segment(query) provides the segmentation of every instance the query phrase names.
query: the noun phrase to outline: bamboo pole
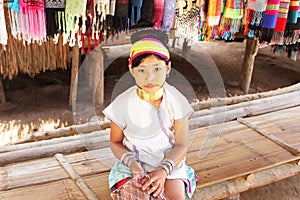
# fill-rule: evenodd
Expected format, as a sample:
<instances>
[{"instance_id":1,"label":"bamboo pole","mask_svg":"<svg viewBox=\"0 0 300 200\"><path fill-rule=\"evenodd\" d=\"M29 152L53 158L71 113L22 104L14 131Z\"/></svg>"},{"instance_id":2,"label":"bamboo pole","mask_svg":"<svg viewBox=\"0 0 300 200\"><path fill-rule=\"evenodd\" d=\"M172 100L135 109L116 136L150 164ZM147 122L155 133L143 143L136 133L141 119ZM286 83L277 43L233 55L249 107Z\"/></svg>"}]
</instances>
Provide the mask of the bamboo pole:
<instances>
[{"instance_id":1,"label":"bamboo pole","mask_svg":"<svg viewBox=\"0 0 300 200\"><path fill-rule=\"evenodd\" d=\"M20 144L28 142L38 141L56 138L61 137L65 137L79 134L83 134L97 131L104 130L110 127L111 123L111 122L107 120L105 121L93 122L89 122L82 124L74 125L67 127L51 130L44 132L36 132L24 138L13 143L14 144Z\"/></svg>"},{"instance_id":2,"label":"bamboo pole","mask_svg":"<svg viewBox=\"0 0 300 200\"><path fill-rule=\"evenodd\" d=\"M0 75L0 104L2 104L6 102L5 94L3 85L2 81L2 77Z\"/></svg>"},{"instance_id":3,"label":"bamboo pole","mask_svg":"<svg viewBox=\"0 0 300 200\"><path fill-rule=\"evenodd\" d=\"M253 100L270 97L272 96L284 94L300 90L300 83L298 83L291 86L286 87L264 92L252 94L248 94L240 96L229 97L221 98L215 98L209 99L205 101L195 102L191 104L191 105L195 111L196 111L209 108L235 104L248 101Z\"/></svg>"},{"instance_id":4,"label":"bamboo pole","mask_svg":"<svg viewBox=\"0 0 300 200\"><path fill-rule=\"evenodd\" d=\"M47 145L39 146L27 149L21 149L9 152L1 153L0 156L0 166L4 166L10 164L20 162L43 158L47 157L52 156L59 152L61 153L68 154L89 150L95 149L104 148L109 146L109 135L105 136L99 137L98 136L94 137L85 137L75 140L65 141L57 143Z\"/></svg>"},{"instance_id":5,"label":"bamboo pole","mask_svg":"<svg viewBox=\"0 0 300 200\"><path fill-rule=\"evenodd\" d=\"M204 200L215 200L224 198L247 191L248 190L260 187L265 185L270 184L276 181L282 180L289 177L296 175L300 173L300 168L293 161L292 163L287 163L267 169L259 171L253 173L255 177L252 181L248 181L242 177L235 178L230 180L224 181L207 186L203 187L198 187L196 190L194 195L192 199L195 200L199 199Z\"/></svg>"},{"instance_id":6,"label":"bamboo pole","mask_svg":"<svg viewBox=\"0 0 300 200\"><path fill-rule=\"evenodd\" d=\"M251 81L254 64L255 58L258 52L258 46L259 42L258 38L247 38L246 46L245 50L243 63L242 68L242 73L240 78L240 82L239 84L242 90L247 94L249 90Z\"/></svg>"},{"instance_id":7,"label":"bamboo pole","mask_svg":"<svg viewBox=\"0 0 300 200\"><path fill-rule=\"evenodd\" d=\"M72 68L71 75L70 90L69 101L69 105L73 105L76 103L77 95L77 91L78 75L78 71L80 63L80 51L77 41L74 47L73 46L72 55Z\"/></svg>"},{"instance_id":8,"label":"bamboo pole","mask_svg":"<svg viewBox=\"0 0 300 200\"><path fill-rule=\"evenodd\" d=\"M84 194L87 198L89 200L98 200L97 196L92 192L81 177L79 176L70 164L65 158L62 154L56 154L55 157L60 164L69 176L75 183L78 187Z\"/></svg>"},{"instance_id":9,"label":"bamboo pole","mask_svg":"<svg viewBox=\"0 0 300 200\"><path fill-rule=\"evenodd\" d=\"M237 121L254 130L267 138L273 142L286 149L295 155L299 155L300 153L299 149L293 147L277 137L268 132L252 123L242 118L238 118Z\"/></svg>"},{"instance_id":10,"label":"bamboo pole","mask_svg":"<svg viewBox=\"0 0 300 200\"><path fill-rule=\"evenodd\" d=\"M45 140L33 142L24 143L22 144L10 145L0 146L0 158L2 153L14 152L15 151L31 149L49 145L57 145L61 143L65 143L73 141L79 140L83 141L83 143L92 139L98 139L94 142L96 143L100 142L102 143L108 141L109 135L109 131L107 130L103 130L105 131L97 131L89 133L82 135L77 135L65 137L50 139L52 140Z\"/></svg>"}]
</instances>

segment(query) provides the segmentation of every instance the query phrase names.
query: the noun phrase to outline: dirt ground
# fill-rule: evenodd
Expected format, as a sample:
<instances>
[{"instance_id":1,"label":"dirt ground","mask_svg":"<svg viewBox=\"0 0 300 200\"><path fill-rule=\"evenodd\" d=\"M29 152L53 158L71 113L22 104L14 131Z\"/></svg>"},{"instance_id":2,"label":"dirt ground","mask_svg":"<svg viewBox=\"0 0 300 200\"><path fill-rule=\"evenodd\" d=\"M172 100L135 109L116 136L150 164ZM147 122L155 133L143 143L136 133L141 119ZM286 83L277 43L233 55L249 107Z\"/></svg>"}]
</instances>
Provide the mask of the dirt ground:
<instances>
[{"instance_id":1,"label":"dirt ground","mask_svg":"<svg viewBox=\"0 0 300 200\"><path fill-rule=\"evenodd\" d=\"M44 72L32 79L25 75L20 75L12 80L3 79L7 102L0 106L0 133L0 139L5 131L8 134L19 129L25 132L57 127L66 126L74 124L72 113L72 109L68 103L69 93L70 73L69 69L64 71ZM249 93L253 93L267 91L291 85L300 81L300 60L295 62L287 58L287 53L284 53L280 56L273 54L270 47L260 49L255 61L253 76ZM242 95L244 94L238 86L243 58L245 43L237 42L228 43L222 42L215 42L211 43L201 43L200 45L211 57L217 66L222 78L226 91L226 96ZM281 200L285 199L289 200L300 199L300 176L297 176L260 188L241 194L241 200ZM198 77L194 78L195 74L183 64L181 59L175 57L173 61L173 67L186 77L191 77L191 84L199 100L209 98L209 93L202 79ZM110 68L105 71L105 103L109 102L114 85L120 78L126 67L126 63L122 68L114 67ZM120 60L117 66L125 62ZM192 101L196 99L188 99Z\"/></svg>"}]
</instances>

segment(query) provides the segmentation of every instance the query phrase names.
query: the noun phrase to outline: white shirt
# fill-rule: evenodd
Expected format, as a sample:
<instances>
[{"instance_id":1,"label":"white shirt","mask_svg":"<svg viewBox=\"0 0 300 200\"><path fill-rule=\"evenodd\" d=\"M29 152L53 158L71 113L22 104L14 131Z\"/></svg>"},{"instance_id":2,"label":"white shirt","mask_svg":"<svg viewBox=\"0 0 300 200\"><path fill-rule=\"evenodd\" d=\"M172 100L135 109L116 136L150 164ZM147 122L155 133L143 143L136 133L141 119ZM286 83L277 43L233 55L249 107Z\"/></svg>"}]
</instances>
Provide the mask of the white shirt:
<instances>
[{"instance_id":1,"label":"white shirt","mask_svg":"<svg viewBox=\"0 0 300 200\"><path fill-rule=\"evenodd\" d=\"M173 130L174 121L182 119L192 114L193 110L186 98L174 87L167 84L165 84L163 98L158 110L151 104L147 101L141 99L136 92L137 86L134 86L128 89L117 97L103 112L107 117L123 129L124 136L123 143L128 149L135 153L136 158L139 160L146 171L151 171L159 166L159 165L169 151L173 148L175 141ZM184 160L177 166L178 170L174 170L172 173L174 176L176 171L180 172L179 178L184 178L186 177L181 175L185 173L185 169Z\"/></svg>"}]
</instances>

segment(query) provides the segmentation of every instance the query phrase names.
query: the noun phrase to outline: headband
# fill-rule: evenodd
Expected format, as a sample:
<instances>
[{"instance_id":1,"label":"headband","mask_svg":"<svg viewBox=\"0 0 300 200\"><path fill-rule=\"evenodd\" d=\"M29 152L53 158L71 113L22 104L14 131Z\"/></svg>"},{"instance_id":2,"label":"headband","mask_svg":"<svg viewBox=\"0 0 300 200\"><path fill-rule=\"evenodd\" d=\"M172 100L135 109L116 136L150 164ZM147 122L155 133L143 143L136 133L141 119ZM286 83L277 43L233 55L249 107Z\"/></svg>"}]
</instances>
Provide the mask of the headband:
<instances>
[{"instance_id":1,"label":"headband","mask_svg":"<svg viewBox=\"0 0 300 200\"><path fill-rule=\"evenodd\" d=\"M168 50L161 41L158 40L153 38L144 38L138 41L133 44L130 51L130 55L129 64L132 64L132 61L137 57L144 54L154 54L159 56L163 58L167 61L169 61L170 55Z\"/></svg>"}]
</instances>

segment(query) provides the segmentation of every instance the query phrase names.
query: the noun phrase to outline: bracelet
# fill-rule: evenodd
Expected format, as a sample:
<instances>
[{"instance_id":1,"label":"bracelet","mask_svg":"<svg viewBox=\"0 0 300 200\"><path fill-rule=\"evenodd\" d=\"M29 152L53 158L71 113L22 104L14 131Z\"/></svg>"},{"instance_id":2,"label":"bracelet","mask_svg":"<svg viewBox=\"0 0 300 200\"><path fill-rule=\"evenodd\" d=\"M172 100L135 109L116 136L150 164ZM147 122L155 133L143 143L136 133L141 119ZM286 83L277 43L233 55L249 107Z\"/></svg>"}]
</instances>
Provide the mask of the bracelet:
<instances>
[{"instance_id":1,"label":"bracelet","mask_svg":"<svg viewBox=\"0 0 300 200\"><path fill-rule=\"evenodd\" d=\"M162 164L158 166L162 167L165 171L168 176L170 172L167 166Z\"/></svg>"},{"instance_id":2,"label":"bracelet","mask_svg":"<svg viewBox=\"0 0 300 200\"><path fill-rule=\"evenodd\" d=\"M122 163L129 167L130 167L130 166L132 162L137 160L132 152L125 152L122 156L120 160L121 160Z\"/></svg>"},{"instance_id":3,"label":"bracelet","mask_svg":"<svg viewBox=\"0 0 300 200\"><path fill-rule=\"evenodd\" d=\"M166 172L168 176L172 171L173 170L175 165L173 161L170 159L164 159L159 166L162 167Z\"/></svg>"},{"instance_id":4,"label":"bracelet","mask_svg":"<svg viewBox=\"0 0 300 200\"><path fill-rule=\"evenodd\" d=\"M174 161L170 159L165 159L161 162L164 163L168 163L166 164L170 165L171 169L174 169L175 165Z\"/></svg>"}]
</instances>

